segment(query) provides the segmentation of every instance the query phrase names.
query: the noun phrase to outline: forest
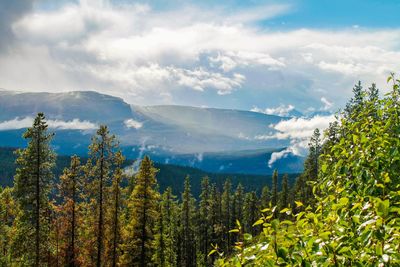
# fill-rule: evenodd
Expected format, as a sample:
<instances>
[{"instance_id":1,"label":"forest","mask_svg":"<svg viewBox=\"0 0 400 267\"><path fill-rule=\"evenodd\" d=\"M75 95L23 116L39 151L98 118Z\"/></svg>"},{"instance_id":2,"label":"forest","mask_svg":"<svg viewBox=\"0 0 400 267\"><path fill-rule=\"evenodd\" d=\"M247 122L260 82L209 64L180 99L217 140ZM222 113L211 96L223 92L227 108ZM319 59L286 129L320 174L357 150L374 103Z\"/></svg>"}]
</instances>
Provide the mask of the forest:
<instances>
[{"instance_id":1,"label":"forest","mask_svg":"<svg viewBox=\"0 0 400 267\"><path fill-rule=\"evenodd\" d=\"M125 159L119 148L118 140L103 124L92 138L88 158L83 160L76 156L71 156L69 164L57 178L54 172L57 157L51 147L51 140L56 137L49 131L44 113L38 113L33 125L23 134L27 147L16 151L16 170L13 187L0 188L0 266L230 266L396 266L400 264L400 191L398 179L400 170L400 81L393 74L387 79L392 88L382 98L374 84L364 90L360 81L353 89L353 96L324 133L316 129L309 143L309 153L304 166L304 171L292 185L287 175L281 175L276 170L272 178L272 187L264 186L259 194L256 190L246 191L241 183L234 187L228 178L221 188L208 177L202 177L200 195L194 197L190 184L190 175L185 179L182 193L175 196L170 186L161 191L157 179L157 169L149 157L144 156L135 175L125 172Z\"/></svg>"}]
</instances>

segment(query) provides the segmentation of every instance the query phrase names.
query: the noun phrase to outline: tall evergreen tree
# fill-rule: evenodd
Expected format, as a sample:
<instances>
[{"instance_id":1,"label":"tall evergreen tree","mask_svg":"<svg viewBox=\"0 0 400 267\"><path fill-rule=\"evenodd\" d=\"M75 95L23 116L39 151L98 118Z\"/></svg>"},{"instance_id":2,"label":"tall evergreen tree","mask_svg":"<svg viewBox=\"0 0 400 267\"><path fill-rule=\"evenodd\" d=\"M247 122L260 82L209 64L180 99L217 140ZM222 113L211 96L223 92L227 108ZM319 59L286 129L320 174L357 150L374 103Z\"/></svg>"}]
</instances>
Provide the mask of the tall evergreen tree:
<instances>
[{"instance_id":1,"label":"tall evergreen tree","mask_svg":"<svg viewBox=\"0 0 400 267\"><path fill-rule=\"evenodd\" d=\"M224 184L223 191L221 199L221 208L222 212L221 213L222 218L223 238L224 250L229 254L232 244L231 236L229 232L233 227L232 212L232 206L231 187L231 183L229 179L227 179Z\"/></svg>"},{"instance_id":2,"label":"tall evergreen tree","mask_svg":"<svg viewBox=\"0 0 400 267\"><path fill-rule=\"evenodd\" d=\"M352 122L357 116L357 115L362 108L365 98L365 91L364 91L360 81L354 86L353 91L353 96L350 100L346 105L343 115Z\"/></svg>"},{"instance_id":3,"label":"tall evergreen tree","mask_svg":"<svg viewBox=\"0 0 400 267\"><path fill-rule=\"evenodd\" d=\"M289 190L288 179L288 175L286 174L284 175L283 175L281 187L280 197L279 206L279 210L281 210L288 207L289 203Z\"/></svg>"},{"instance_id":4,"label":"tall evergreen tree","mask_svg":"<svg viewBox=\"0 0 400 267\"><path fill-rule=\"evenodd\" d=\"M244 226L245 232L251 233L254 237L258 232L258 227L253 227L253 225L257 220L260 216L258 207L258 203L257 194L253 191L251 192L246 193L245 197L244 208Z\"/></svg>"},{"instance_id":5,"label":"tall evergreen tree","mask_svg":"<svg viewBox=\"0 0 400 267\"><path fill-rule=\"evenodd\" d=\"M29 140L26 148L17 151L18 157L16 161L17 167L15 178L15 187L14 191L20 212L17 219L17 233L15 243L17 250L15 257L19 257L24 256L24 261L26 258L26 264L33 266L39 266L45 264L45 260L49 247L49 231L50 227L46 218L49 207L49 196L54 176L52 170L55 163L55 153L50 149L50 144L53 134L48 132L48 127L43 113L38 113L33 123L33 126L27 129L23 136L25 139Z\"/></svg>"},{"instance_id":6,"label":"tall evergreen tree","mask_svg":"<svg viewBox=\"0 0 400 267\"><path fill-rule=\"evenodd\" d=\"M261 208L266 208L268 207L271 200L270 191L268 186L267 185L262 188L261 199Z\"/></svg>"},{"instance_id":7,"label":"tall evergreen tree","mask_svg":"<svg viewBox=\"0 0 400 267\"><path fill-rule=\"evenodd\" d=\"M105 240L104 236L105 228L105 215L107 212L107 205L104 204L109 196L107 194L109 191L107 187L110 183L111 175L111 171L114 161L114 156L117 145L116 139L114 135L110 135L108 128L104 125L101 125L97 131L95 136L93 136L91 145L89 147L89 153L90 157L87 163L86 171L89 176L90 180L88 184L89 197L93 199L92 203L96 212L96 218L95 229L92 229L96 238L96 242L95 247L96 251L94 257L96 266L100 267L104 265L103 259L104 255L104 246Z\"/></svg>"},{"instance_id":8,"label":"tall evergreen tree","mask_svg":"<svg viewBox=\"0 0 400 267\"><path fill-rule=\"evenodd\" d=\"M278 203L278 171L276 170L274 170L272 178L272 197L271 199L272 207L277 207ZM278 213L277 209L275 209L274 216L276 218Z\"/></svg>"},{"instance_id":9,"label":"tall evergreen tree","mask_svg":"<svg viewBox=\"0 0 400 267\"><path fill-rule=\"evenodd\" d=\"M203 258L203 262L206 263L208 254L211 249L211 236L212 226L210 222L210 202L212 201L210 193L210 186L208 177L203 177L201 184L201 190L199 206L199 222L198 220L199 226L198 230L199 242L199 250Z\"/></svg>"},{"instance_id":10,"label":"tall evergreen tree","mask_svg":"<svg viewBox=\"0 0 400 267\"><path fill-rule=\"evenodd\" d=\"M168 187L162 195L161 200L159 207L159 213L160 215L157 222L155 238L154 242L155 252L153 258L153 262L158 266L172 267L177 266L177 249L178 245L177 241L178 233L177 224L178 208L176 198L172 193L171 187Z\"/></svg>"},{"instance_id":11,"label":"tall evergreen tree","mask_svg":"<svg viewBox=\"0 0 400 267\"><path fill-rule=\"evenodd\" d=\"M106 253L108 262L111 262L111 266L113 267L117 266L119 259L120 254L118 248L121 242L121 224L122 194L121 185L123 178L123 173L122 164L124 163L125 159L121 152L119 150L115 155L114 160L115 170L112 176L112 181L110 198L109 202L110 202L109 216L108 221L110 222L110 226L107 230L107 236L109 237L107 240Z\"/></svg>"},{"instance_id":12,"label":"tall evergreen tree","mask_svg":"<svg viewBox=\"0 0 400 267\"><path fill-rule=\"evenodd\" d=\"M239 183L236 189L234 196L234 206L233 211L234 213L233 218L235 221L237 220L242 223L243 223L243 216L244 198L244 189L241 183Z\"/></svg>"},{"instance_id":13,"label":"tall evergreen tree","mask_svg":"<svg viewBox=\"0 0 400 267\"><path fill-rule=\"evenodd\" d=\"M13 232L13 224L15 217L18 212L15 201L13 197L13 188L5 188L3 189L0 185L0 266L11 266L10 258L11 240Z\"/></svg>"},{"instance_id":14,"label":"tall evergreen tree","mask_svg":"<svg viewBox=\"0 0 400 267\"><path fill-rule=\"evenodd\" d=\"M192 266L196 266L196 258L195 233L194 217L195 211L194 200L191 193L191 189L189 176L187 176L185 180L184 187L184 192L182 193L181 218L182 223L181 227L182 243L182 259L181 266L191 267Z\"/></svg>"},{"instance_id":15,"label":"tall evergreen tree","mask_svg":"<svg viewBox=\"0 0 400 267\"><path fill-rule=\"evenodd\" d=\"M131 195L128 201L128 208L131 215L127 226L125 230L125 240L123 245L124 253L122 260L122 265L127 266L138 266L143 267L152 265L152 256L154 252L154 226L157 221L158 215L158 205L159 195L155 189L157 184L156 175L157 170L154 168L153 163L148 156L145 156L141 162L139 170L135 178L135 185Z\"/></svg>"},{"instance_id":16,"label":"tall evergreen tree","mask_svg":"<svg viewBox=\"0 0 400 267\"><path fill-rule=\"evenodd\" d=\"M72 267L77 265L76 249L77 229L78 224L77 213L78 204L80 200L81 189L83 185L82 176L82 171L79 157L72 155L71 160L70 167L65 169L60 178L60 192L63 203L61 206L61 211L64 224L63 230L66 241L64 247L65 265Z\"/></svg>"}]
</instances>

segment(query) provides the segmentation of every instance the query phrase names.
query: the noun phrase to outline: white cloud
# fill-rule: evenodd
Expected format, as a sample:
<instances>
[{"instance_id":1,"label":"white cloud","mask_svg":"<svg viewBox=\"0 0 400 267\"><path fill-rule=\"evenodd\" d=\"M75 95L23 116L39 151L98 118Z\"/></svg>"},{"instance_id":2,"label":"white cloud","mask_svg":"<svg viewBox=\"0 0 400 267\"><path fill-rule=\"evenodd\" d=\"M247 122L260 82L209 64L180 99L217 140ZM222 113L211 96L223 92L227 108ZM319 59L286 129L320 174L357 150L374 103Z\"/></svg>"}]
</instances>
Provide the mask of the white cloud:
<instances>
[{"instance_id":1,"label":"white cloud","mask_svg":"<svg viewBox=\"0 0 400 267\"><path fill-rule=\"evenodd\" d=\"M128 119L124 121L125 126L129 128L139 129L142 128L143 124L142 122L137 121L133 119Z\"/></svg>"},{"instance_id":2,"label":"white cloud","mask_svg":"<svg viewBox=\"0 0 400 267\"><path fill-rule=\"evenodd\" d=\"M321 97L321 101L324 105L323 110L329 110L333 105L333 103L328 100L324 97Z\"/></svg>"},{"instance_id":3,"label":"white cloud","mask_svg":"<svg viewBox=\"0 0 400 267\"><path fill-rule=\"evenodd\" d=\"M87 121L82 121L78 119L74 119L70 121L54 120L50 120L52 119L46 121L49 127L50 128L64 130L90 130L97 129L98 125L94 123ZM0 130L11 130L27 128L32 126L34 118L30 117L23 118L16 118L11 120L0 122Z\"/></svg>"},{"instance_id":4,"label":"white cloud","mask_svg":"<svg viewBox=\"0 0 400 267\"><path fill-rule=\"evenodd\" d=\"M254 112L264 113L270 115L286 116L290 116L290 112L294 110L295 108L294 106L289 104L290 105L284 106L286 105L281 105L275 108L271 108L261 109L257 107L254 107L250 110Z\"/></svg>"},{"instance_id":5,"label":"white cloud","mask_svg":"<svg viewBox=\"0 0 400 267\"><path fill-rule=\"evenodd\" d=\"M54 120L47 120L47 124L49 125L49 129L50 128L65 130L74 130L72 129L79 130L93 130L98 128L99 127L97 124L87 121L86 120L82 121L78 119L74 119L70 121Z\"/></svg>"},{"instance_id":6,"label":"white cloud","mask_svg":"<svg viewBox=\"0 0 400 267\"><path fill-rule=\"evenodd\" d=\"M0 130L6 130L19 129L26 128L32 126L33 120L33 118L27 117L25 118L14 118L16 119L0 122Z\"/></svg>"},{"instance_id":7,"label":"white cloud","mask_svg":"<svg viewBox=\"0 0 400 267\"><path fill-rule=\"evenodd\" d=\"M330 116L317 116L310 118L293 118L288 120L280 121L279 123L270 125L269 127L277 131L276 133L271 135L257 136L256 139L264 140L273 139L286 139L290 140L290 145L287 149L277 152L272 153L271 157L268 163L270 167L274 164L273 163L290 153L294 155L301 156L307 155L309 138L311 137L313 133L316 128L320 129L321 133L329 126L329 123L335 121L335 117L332 115Z\"/></svg>"}]
</instances>

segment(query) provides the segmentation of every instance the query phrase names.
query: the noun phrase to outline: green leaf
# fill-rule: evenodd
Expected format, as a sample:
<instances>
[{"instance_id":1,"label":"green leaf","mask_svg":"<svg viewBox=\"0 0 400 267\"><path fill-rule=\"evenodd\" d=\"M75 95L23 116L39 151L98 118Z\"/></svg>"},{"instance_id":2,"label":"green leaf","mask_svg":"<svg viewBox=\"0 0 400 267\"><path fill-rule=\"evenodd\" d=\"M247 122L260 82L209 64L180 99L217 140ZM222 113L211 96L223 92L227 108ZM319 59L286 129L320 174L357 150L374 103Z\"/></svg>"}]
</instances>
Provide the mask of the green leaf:
<instances>
[{"instance_id":1,"label":"green leaf","mask_svg":"<svg viewBox=\"0 0 400 267\"><path fill-rule=\"evenodd\" d=\"M264 223L264 220L260 219L256 221L253 225L253 227Z\"/></svg>"},{"instance_id":2,"label":"green leaf","mask_svg":"<svg viewBox=\"0 0 400 267\"><path fill-rule=\"evenodd\" d=\"M342 197L339 201L340 204L343 205L343 206L348 204L349 200L350 199L346 197Z\"/></svg>"},{"instance_id":3,"label":"green leaf","mask_svg":"<svg viewBox=\"0 0 400 267\"><path fill-rule=\"evenodd\" d=\"M295 201L296 207L300 207L305 205L303 203L299 201Z\"/></svg>"}]
</instances>

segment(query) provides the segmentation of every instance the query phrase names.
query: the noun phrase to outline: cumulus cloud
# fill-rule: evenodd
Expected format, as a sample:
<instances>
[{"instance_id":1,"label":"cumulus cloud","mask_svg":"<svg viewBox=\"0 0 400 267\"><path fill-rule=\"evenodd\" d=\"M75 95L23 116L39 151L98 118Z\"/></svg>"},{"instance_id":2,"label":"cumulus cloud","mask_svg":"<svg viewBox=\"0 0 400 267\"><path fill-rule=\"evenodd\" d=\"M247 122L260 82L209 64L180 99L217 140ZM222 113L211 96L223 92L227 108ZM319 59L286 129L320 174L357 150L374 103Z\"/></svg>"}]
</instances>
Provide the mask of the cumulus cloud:
<instances>
[{"instance_id":1,"label":"cumulus cloud","mask_svg":"<svg viewBox=\"0 0 400 267\"><path fill-rule=\"evenodd\" d=\"M250 111L262 113L270 115L286 116L290 116L290 112L295 110L295 108L294 106L289 104L290 105L284 106L286 105L281 105L275 108L270 108L262 109L257 107L253 107Z\"/></svg>"},{"instance_id":2,"label":"cumulus cloud","mask_svg":"<svg viewBox=\"0 0 400 267\"><path fill-rule=\"evenodd\" d=\"M26 128L32 126L33 120L33 118L27 117L25 118L16 118L12 120L8 120L6 121L0 122L0 130L9 130Z\"/></svg>"},{"instance_id":3,"label":"cumulus cloud","mask_svg":"<svg viewBox=\"0 0 400 267\"><path fill-rule=\"evenodd\" d=\"M87 121L82 121L78 119L74 119L69 121L55 120L50 120L46 121L49 127L50 128L64 130L93 130L98 128L97 124ZM0 122L0 131L9 130L21 129L31 127L34 120L34 118L30 117L26 117L24 118L16 118L11 120Z\"/></svg>"},{"instance_id":4,"label":"cumulus cloud","mask_svg":"<svg viewBox=\"0 0 400 267\"><path fill-rule=\"evenodd\" d=\"M137 121L133 119L128 119L124 121L125 126L129 128L139 129L142 128L143 124L142 122Z\"/></svg>"},{"instance_id":5,"label":"cumulus cloud","mask_svg":"<svg viewBox=\"0 0 400 267\"><path fill-rule=\"evenodd\" d=\"M273 4L259 5L248 9L232 10L222 7L207 9L196 3L176 5L173 9L158 9L150 4L119 3L112 1L82 1L63 2L53 9L32 9L29 1L21 1L28 4L22 7L12 7L13 12L1 7L0 29L1 43L6 43L13 38L13 52L3 54L0 58L0 87L12 90L37 91L63 91L91 89L122 97L129 102L139 104L159 104L214 105L217 100L219 106L230 107L234 104L246 109L253 105L262 106L273 106L277 103L291 103L301 110L311 106L319 107L323 96L333 104L331 108L340 107L351 94L353 83L359 79L367 83L376 82L382 89L389 71L399 71L400 43L400 29L381 29L349 28L332 30L291 28L282 32L260 27L258 21L277 17L292 10L291 5ZM18 1L1 1L2 5L23 5Z\"/></svg>"},{"instance_id":6,"label":"cumulus cloud","mask_svg":"<svg viewBox=\"0 0 400 267\"><path fill-rule=\"evenodd\" d=\"M332 115L330 116L317 116L310 118L294 118L287 120L283 120L276 124L271 124L269 127L272 129L276 130L276 133L269 135L261 135L256 137L256 139L264 140L273 139L286 140L290 140L290 145L284 150L277 152L272 153L271 157L268 163L271 168L273 163L282 158L286 157L290 153L294 155L301 156L305 156L307 152L309 139L317 127L321 132L326 129L329 125L329 123L334 121L335 117Z\"/></svg>"}]
</instances>

